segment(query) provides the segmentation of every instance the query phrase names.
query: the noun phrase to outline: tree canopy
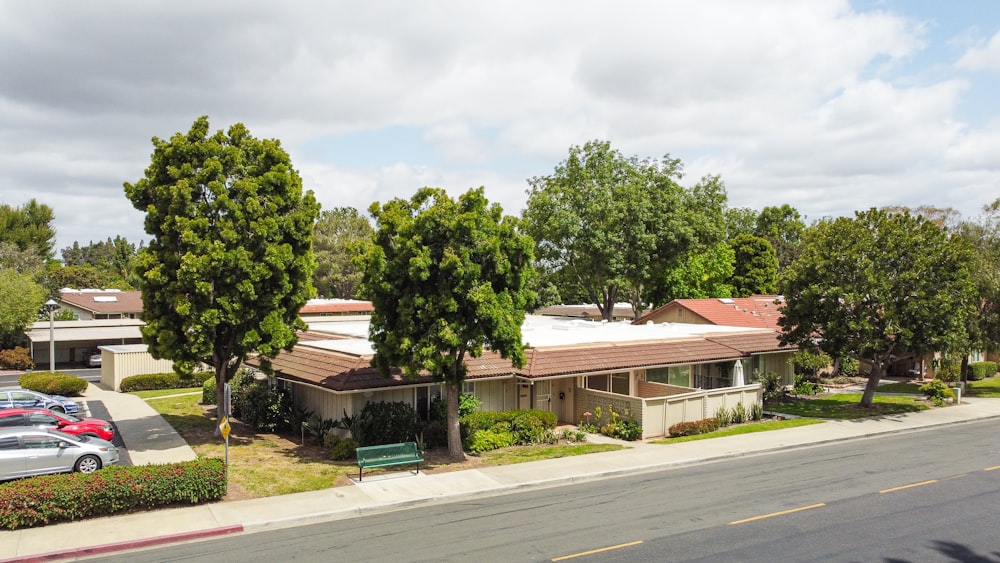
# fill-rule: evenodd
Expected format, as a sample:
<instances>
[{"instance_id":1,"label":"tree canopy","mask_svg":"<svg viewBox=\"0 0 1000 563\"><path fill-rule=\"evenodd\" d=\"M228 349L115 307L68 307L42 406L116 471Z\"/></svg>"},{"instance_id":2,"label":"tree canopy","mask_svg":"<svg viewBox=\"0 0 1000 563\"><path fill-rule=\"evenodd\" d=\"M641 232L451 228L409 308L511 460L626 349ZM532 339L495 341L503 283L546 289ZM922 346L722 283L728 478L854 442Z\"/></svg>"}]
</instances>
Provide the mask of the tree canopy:
<instances>
[{"instance_id":1,"label":"tree canopy","mask_svg":"<svg viewBox=\"0 0 1000 563\"><path fill-rule=\"evenodd\" d=\"M773 248L777 258L779 270L784 268L794 259L797 254L805 224L797 210L788 204L784 204L780 206L768 206L763 208L757 217L753 234L767 240Z\"/></svg>"},{"instance_id":2,"label":"tree canopy","mask_svg":"<svg viewBox=\"0 0 1000 563\"><path fill-rule=\"evenodd\" d=\"M465 358L481 356L485 346L521 367L524 362L521 333L526 307L534 299L527 287L532 273L532 240L519 232L517 219L503 215L500 205L488 203L483 188L470 190L453 201L442 188L422 188L409 201L396 198L383 205L374 203L369 210L377 222L373 241L357 259L363 271L362 295L374 304L369 336L376 353L372 364L384 374L397 367L410 377L427 372L446 384L449 456L459 459L464 457L458 423L458 400L466 374Z\"/></svg>"},{"instance_id":3,"label":"tree canopy","mask_svg":"<svg viewBox=\"0 0 1000 563\"><path fill-rule=\"evenodd\" d=\"M30 273L23 273L7 268L0 268L0 326L0 349L12 348L23 338L23 330L38 318L39 312L46 298L46 291L42 286L34 282Z\"/></svg>"},{"instance_id":4,"label":"tree canopy","mask_svg":"<svg viewBox=\"0 0 1000 563\"><path fill-rule=\"evenodd\" d=\"M555 273L583 289L590 302L595 303L605 319L611 320L615 303L621 300L630 302L637 319L651 300L651 286L657 284L665 269L675 266L693 249L706 250L724 237L725 187L717 177L707 177L690 190L680 187L681 162L666 156L661 159L642 159L624 156L605 141L591 141L582 146L571 146L568 158L557 166L551 175L531 179L527 206L524 212L526 231L535 239L540 270L547 275Z\"/></svg>"},{"instance_id":5,"label":"tree canopy","mask_svg":"<svg viewBox=\"0 0 1000 563\"><path fill-rule=\"evenodd\" d=\"M144 309L143 337L153 357L172 359L180 372L191 372L200 361L214 367L220 402L224 385L251 352L270 359L296 342L296 329L305 328L297 313L313 292L310 282L314 266L311 244L313 224L320 210L311 191L303 194L301 179L278 140L256 140L241 123L210 135L208 117L197 118L187 134L177 133L168 140L153 139L154 151L144 177L133 184L125 183L125 192L136 208L146 213L145 230L151 237L149 245L137 255L135 268L140 280Z\"/></svg>"},{"instance_id":6,"label":"tree canopy","mask_svg":"<svg viewBox=\"0 0 1000 563\"><path fill-rule=\"evenodd\" d=\"M52 258L56 233L51 224L54 219L54 212L49 206L38 203L35 199L31 199L25 204L16 208L4 203L0 203L0 243L6 242L14 244L19 250L32 252L44 261Z\"/></svg>"},{"instance_id":7,"label":"tree canopy","mask_svg":"<svg viewBox=\"0 0 1000 563\"><path fill-rule=\"evenodd\" d=\"M730 241L730 245L733 250L734 264L730 281L734 297L747 297L757 294L775 294L778 274L778 261L775 251L767 239L752 235L740 234Z\"/></svg>"},{"instance_id":8,"label":"tree canopy","mask_svg":"<svg viewBox=\"0 0 1000 563\"><path fill-rule=\"evenodd\" d=\"M354 207L340 207L322 211L314 228L313 247L317 265L313 278L313 283L320 297L355 298L358 290L362 275L360 270L352 261L356 245L370 239L373 231L371 224Z\"/></svg>"},{"instance_id":9,"label":"tree canopy","mask_svg":"<svg viewBox=\"0 0 1000 563\"><path fill-rule=\"evenodd\" d=\"M870 364L872 370L860 404L871 407L876 386L889 364L906 354L918 354L947 349L952 342L965 337L965 322L971 312L974 292L967 265L971 257L967 245L959 243L929 220L906 213L892 214L872 208L853 217L821 221L804 232L801 254L782 274L778 288L786 299L781 311L782 341L807 349L819 349L832 357L850 357Z\"/></svg>"},{"instance_id":10,"label":"tree canopy","mask_svg":"<svg viewBox=\"0 0 1000 563\"><path fill-rule=\"evenodd\" d=\"M114 287L122 289L130 289L138 284L138 280L134 278L133 263L138 251L136 245L129 242L125 237L117 236L113 239L109 237L106 241L91 242L85 246L76 241L72 245L61 250L62 259L65 266L91 266L100 273L99 285L89 286L69 286L73 287Z\"/></svg>"}]
</instances>

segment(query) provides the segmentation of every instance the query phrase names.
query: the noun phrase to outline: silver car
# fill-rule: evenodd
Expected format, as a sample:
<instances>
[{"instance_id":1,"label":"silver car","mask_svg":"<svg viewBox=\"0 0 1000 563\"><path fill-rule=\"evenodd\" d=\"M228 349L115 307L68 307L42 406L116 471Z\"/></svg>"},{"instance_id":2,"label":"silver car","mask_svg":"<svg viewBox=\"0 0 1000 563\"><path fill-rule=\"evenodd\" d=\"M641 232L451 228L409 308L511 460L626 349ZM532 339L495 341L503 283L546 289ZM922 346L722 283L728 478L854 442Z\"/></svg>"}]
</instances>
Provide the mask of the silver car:
<instances>
[{"instance_id":1,"label":"silver car","mask_svg":"<svg viewBox=\"0 0 1000 563\"><path fill-rule=\"evenodd\" d=\"M26 427L0 428L0 480L4 480L50 473L72 472L91 473L107 465L118 463L119 451L112 443L97 438L81 436L75 436L52 429Z\"/></svg>"}]
</instances>

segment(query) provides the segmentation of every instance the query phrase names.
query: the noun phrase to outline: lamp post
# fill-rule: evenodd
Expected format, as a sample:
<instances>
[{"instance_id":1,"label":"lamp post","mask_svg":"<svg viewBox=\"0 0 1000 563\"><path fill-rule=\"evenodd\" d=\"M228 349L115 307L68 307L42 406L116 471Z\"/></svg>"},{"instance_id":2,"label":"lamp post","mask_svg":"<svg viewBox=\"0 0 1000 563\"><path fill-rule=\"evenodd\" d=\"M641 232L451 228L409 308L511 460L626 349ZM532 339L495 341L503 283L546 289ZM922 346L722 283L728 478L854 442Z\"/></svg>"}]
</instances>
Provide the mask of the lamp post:
<instances>
[{"instance_id":1,"label":"lamp post","mask_svg":"<svg viewBox=\"0 0 1000 563\"><path fill-rule=\"evenodd\" d=\"M50 372L54 372L55 360L54 329L54 313L59 307L58 303L52 299L50 299L44 303L44 308L48 311L50 323L49 324L49 360Z\"/></svg>"}]
</instances>

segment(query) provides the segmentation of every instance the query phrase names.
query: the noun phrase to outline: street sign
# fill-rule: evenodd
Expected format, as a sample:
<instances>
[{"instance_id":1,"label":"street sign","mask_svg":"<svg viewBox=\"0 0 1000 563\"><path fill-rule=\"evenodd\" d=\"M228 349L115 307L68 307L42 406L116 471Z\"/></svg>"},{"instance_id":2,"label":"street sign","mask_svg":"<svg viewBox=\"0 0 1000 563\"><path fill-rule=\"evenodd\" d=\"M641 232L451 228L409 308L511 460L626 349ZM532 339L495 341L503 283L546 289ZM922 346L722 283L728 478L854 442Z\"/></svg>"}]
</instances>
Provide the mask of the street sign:
<instances>
[{"instance_id":1,"label":"street sign","mask_svg":"<svg viewBox=\"0 0 1000 563\"><path fill-rule=\"evenodd\" d=\"M231 431L231 427L228 421L228 417L223 416L219 425L219 429L224 439L228 441L228 437Z\"/></svg>"}]
</instances>

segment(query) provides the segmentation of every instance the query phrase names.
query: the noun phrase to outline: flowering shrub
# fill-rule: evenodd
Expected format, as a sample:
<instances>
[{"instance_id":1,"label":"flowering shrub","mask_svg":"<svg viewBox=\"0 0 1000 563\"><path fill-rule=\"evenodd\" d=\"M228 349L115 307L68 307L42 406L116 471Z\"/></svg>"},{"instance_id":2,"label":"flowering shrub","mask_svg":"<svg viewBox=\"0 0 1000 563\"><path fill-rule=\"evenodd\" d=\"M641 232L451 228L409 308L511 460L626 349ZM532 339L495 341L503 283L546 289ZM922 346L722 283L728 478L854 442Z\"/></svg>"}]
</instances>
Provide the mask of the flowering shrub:
<instances>
[{"instance_id":1,"label":"flowering shrub","mask_svg":"<svg viewBox=\"0 0 1000 563\"><path fill-rule=\"evenodd\" d=\"M671 437L676 437L703 434L715 431L719 428L714 418L695 421L677 423L671 426L668 431Z\"/></svg>"},{"instance_id":2,"label":"flowering shrub","mask_svg":"<svg viewBox=\"0 0 1000 563\"><path fill-rule=\"evenodd\" d=\"M608 405L606 420L604 411L599 407L595 407L594 412L595 421L593 427L598 429L601 434L614 438L629 441L639 440L642 436L642 427L640 423L634 420L628 408L626 408L624 414L620 413L615 410L613 405Z\"/></svg>"},{"instance_id":3,"label":"flowering shrub","mask_svg":"<svg viewBox=\"0 0 1000 563\"><path fill-rule=\"evenodd\" d=\"M41 476L0 484L0 528L12 530L58 522L101 516L138 509L145 509L181 503L197 504L221 499L226 493L225 467L222 460L215 458L205 458L187 462L159 465L129 466L111 466L90 474L77 473Z\"/></svg>"},{"instance_id":4,"label":"flowering shrub","mask_svg":"<svg viewBox=\"0 0 1000 563\"><path fill-rule=\"evenodd\" d=\"M939 379L935 379L930 382L921 386L919 389L926 397L938 406L942 406L946 399L955 399L954 393L944 382Z\"/></svg>"}]
</instances>

